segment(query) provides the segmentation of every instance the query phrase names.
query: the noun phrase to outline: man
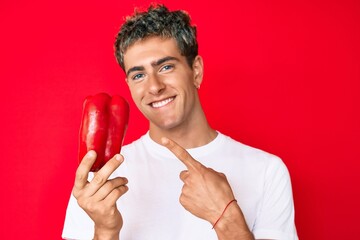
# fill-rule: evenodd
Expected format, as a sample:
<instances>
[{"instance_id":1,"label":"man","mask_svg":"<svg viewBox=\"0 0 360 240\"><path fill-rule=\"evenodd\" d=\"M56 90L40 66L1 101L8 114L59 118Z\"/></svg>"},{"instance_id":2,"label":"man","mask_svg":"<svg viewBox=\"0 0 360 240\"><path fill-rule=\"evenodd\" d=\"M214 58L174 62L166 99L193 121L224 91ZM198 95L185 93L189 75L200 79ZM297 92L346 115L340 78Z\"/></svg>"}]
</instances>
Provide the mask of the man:
<instances>
[{"instance_id":1,"label":"man","mask_svg":"<svg viewBox=\"0 0 360 240\"><path fill-rule=\"evenodd\" d=\"M295 225L291 183L286 167L278 157L240 143L211 128L202 109L198 95L198 90L203 79L203 60L198 54L195 27L191 26L189 16L181 11L170 12L165 6L150 6L147 12L137 13L126 21L119 32L115 46L117 59L126 74L126 80L135 104L149 121L149 131L138 140L122 148L122 153L115 156L100 170L88 178L89 170L96 157L96 153L92 150L85 156L78 168L72 195L68 207L63 234L63 238L76 239L167 239L205 239L245 239L297 239Z\"/></svg>"}]
</instances>

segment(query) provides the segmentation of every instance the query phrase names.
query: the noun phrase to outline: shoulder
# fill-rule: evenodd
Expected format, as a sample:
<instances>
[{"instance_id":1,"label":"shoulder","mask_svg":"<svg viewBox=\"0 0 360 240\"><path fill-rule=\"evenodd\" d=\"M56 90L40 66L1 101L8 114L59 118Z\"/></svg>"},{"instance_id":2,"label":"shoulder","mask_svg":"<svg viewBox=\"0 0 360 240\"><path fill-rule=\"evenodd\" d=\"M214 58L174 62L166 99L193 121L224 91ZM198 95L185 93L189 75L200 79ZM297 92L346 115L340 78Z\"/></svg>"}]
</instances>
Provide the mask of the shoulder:
<instances>
[{"instance_id":1,"label":"shoulder","mask_svg":"<svg viewBox=\"0 0 360 240\"><path fill-rule=\"evenodd\" d=\"M231 137L221 133L219 133L219 135L223 140L222 148L224 148L224 150L237 153L247 157L259 159L264 159L277 162L280 160L281 161L279 157L278 156L274 154L256 147L241 142Z\"/></svg>"},{"instance_id":2,"label":"shoulder","mask_svg":"<svg viewBox=\"0 0 360 240\"><path fill-rule=\"evenodd\" d=\"M286 166L280 157L274 154L256 147L243 143L231 137L221 133L219 135L222 139L222 149L223 153L230 157L230 156L234 156L238 159L241 159L242 162L248 163L254 166L260 167L260 166L265 168L269 170L274 170L279 168L285 170L286 170Z\"/></svg>"}]
</instances>

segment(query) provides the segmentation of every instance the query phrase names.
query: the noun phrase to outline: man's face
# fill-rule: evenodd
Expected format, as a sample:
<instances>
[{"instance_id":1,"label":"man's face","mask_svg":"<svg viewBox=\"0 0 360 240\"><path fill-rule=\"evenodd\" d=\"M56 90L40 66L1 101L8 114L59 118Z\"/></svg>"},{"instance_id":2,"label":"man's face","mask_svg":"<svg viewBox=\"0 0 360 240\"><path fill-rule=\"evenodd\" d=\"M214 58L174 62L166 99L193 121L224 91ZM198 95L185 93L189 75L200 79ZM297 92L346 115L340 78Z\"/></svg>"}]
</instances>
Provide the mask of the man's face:
<instances>
[{"instance_id":1,"label":"man's face","mask_svg":"<svg viewBox=\"0 0 360 240\"><path fill-rule=\"evenodd\" d=\"M188 64L185 57L181 55L175 40L171 38L167 39L163 39L158 37L153 37L137 42L129 48L124 55L126 78L133 100L139 109L150 122L150 129L157 128L167 130L185 125L190 125L196 118L196 114L200 107L196 87L200 85L202 78L202 71L203 69L202 60L199 56L195 59L192 69Z\"/></svg>"}]
</instances>

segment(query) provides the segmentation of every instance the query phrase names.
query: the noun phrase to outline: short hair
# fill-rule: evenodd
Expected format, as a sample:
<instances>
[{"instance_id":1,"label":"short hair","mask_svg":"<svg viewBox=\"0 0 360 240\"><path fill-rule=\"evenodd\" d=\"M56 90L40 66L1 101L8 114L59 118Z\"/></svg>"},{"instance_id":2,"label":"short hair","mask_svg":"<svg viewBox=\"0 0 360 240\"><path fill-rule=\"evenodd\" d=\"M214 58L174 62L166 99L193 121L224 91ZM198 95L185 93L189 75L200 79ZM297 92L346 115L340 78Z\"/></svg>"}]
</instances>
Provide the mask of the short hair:
<instances>
[{"instance_id":1,"label":"short hair","mask_svg":"<svg viewBox=\"0 0 360 240\"><path fill-rule=\"evenodd\" d=\"M124 61L124 54L128 48L138 41L155 36L165 38L171 38L175 39L180 52L186 59L190 67L192 67L193 62L198 53L198 46L196 32L196 26L192 25L189 14L182 10L170 11L163 5L150 5L147 11L140 12L136 10L132 16L127 17L125 22L121 27L116 37L116 40L114 44L115 50L115 56L122 69L125 70Z\"/></svg>"}]
</instances>

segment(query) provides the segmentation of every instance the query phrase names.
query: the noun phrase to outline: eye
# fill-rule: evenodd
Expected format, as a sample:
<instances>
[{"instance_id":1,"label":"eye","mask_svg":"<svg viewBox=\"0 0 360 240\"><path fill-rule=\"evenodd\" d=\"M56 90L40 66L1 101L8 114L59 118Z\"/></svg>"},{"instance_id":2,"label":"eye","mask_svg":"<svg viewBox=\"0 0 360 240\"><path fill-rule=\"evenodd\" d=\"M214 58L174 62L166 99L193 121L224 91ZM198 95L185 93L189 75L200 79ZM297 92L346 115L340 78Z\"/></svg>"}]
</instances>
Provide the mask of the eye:
<instances>
[{"instance_id":1,"label":"eye","mask_svg":"<svg viewBox=\"0 0 360 240\"><path fill-rule=\"evenodd\" d=\"M160 70L160 72L165 71L167 71L172 69L175 67L172 65L167 65L163 66Z\"/></svg>"},{"instance_id":2,"label":"eye","mask_svg":"<svg viewBox=\"0 0 360 240\"><path fill-rule=\"evenodd\" d=\"M141 73L137 73L139 74L134 74L136 75L132 76L132 80L138 80L144 77L145 75Z\"/></svg>"}]
</instances>

